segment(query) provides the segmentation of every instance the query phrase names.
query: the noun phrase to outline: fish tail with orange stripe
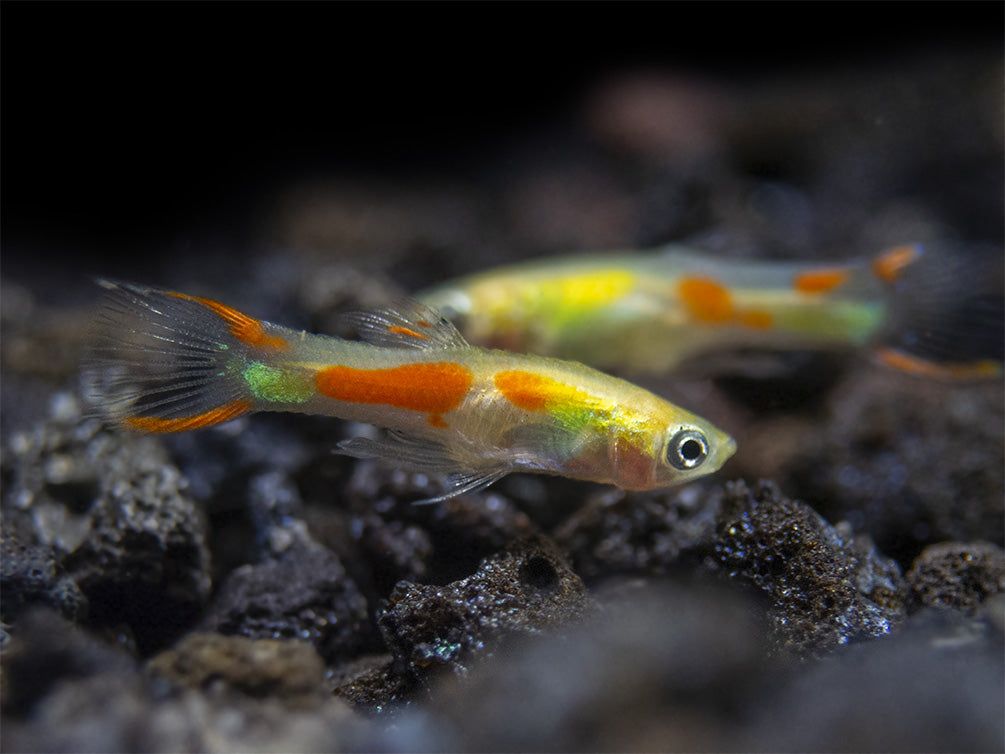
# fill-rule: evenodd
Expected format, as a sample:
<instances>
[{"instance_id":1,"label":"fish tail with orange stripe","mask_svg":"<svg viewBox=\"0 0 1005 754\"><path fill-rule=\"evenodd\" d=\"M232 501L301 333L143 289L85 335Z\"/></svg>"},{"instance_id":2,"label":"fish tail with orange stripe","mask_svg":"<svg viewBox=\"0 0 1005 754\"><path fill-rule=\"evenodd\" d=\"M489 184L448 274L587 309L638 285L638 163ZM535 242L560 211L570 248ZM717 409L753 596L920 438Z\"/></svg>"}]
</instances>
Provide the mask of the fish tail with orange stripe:
<instances>
[{"instance_id":1,"label":"fish tail with orange stripe","mask_svg":"<svg viewBox=\"0 0 1005 754\"><path fill-rule=\"evenodd\" d=\"M1000 377L1005 337L1005 304L1002 293L1003 280L1002 249L945 241L938 244L914 245L893 248L877 256L870 265L872 274L885 284L888 314L882 331L874 341L874 353L879 363L904 372L936 379L959 380Z\"/></svg>"},{"instance_id":2,"label":"fish tail with orange stripe","mask_svg":"<svg viewBox=\"0 0 1005 754\"><path fill-rule=\"evenodd\" d=\"M99 280L106 293L96 324L95 342L82 370L85 396L105 417L129 429L147 432L178 432L210 426L228 421L257 408L257 402L244 374L251 355L284 350L285 340L273 332L274 327L210 300L137 285Z\"/></svg>"}]
</instances>

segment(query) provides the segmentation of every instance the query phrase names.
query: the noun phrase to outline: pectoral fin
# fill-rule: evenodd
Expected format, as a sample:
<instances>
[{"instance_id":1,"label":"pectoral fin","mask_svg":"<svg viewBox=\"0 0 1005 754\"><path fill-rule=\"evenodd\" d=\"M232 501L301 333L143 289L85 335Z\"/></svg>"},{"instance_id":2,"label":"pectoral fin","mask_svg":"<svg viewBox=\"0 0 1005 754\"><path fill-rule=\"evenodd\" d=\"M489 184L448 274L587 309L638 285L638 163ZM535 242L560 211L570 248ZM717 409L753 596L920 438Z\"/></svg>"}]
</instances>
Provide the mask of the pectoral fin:
<instances>
[{"instance_id":1,"label":"pectoral fin","mask_svg":"<svg viewBox=\"0 0 1005 754\"><path fill-rule=\"evenodd\" d=\"M378 439L358 437L339 442L337 452L357 458L380 458L399 466L425 472L446 474L448 490L441 495L415 502L419 504L435 503L465 493L483 489L504 476L512 470L509 465L496 465L483 468L467 468L451 454L445 445L422 438L415 437L399 432L389 431Z\"/></svg>"}]
</instances>

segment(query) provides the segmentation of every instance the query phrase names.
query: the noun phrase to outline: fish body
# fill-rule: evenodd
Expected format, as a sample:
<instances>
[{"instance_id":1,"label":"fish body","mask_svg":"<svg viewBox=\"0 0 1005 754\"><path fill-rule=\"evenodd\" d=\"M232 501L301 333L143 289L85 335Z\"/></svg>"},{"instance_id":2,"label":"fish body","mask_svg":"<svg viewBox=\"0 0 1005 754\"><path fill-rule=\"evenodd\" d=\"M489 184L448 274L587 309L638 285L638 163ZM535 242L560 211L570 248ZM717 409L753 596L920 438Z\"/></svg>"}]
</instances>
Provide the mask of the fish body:
<instances>
[{"instance_id":1,"label":"fish body","mask_svg":"<svg viewBox=\"0 0 1005 754\"><path fill-rule=\"evenodd\" d=\"M379 439L358 437L340 443L339 451L357 457L383 457L409 467L449 474L452 487L444 497L483 487L512 471L537 472L617 485L627 489L649 489L683 482L717 470L736 449L732 438L708 422L638 387L575 362L473 347L437 312L415 303L352 317L363 342L307 333L258 320L213 300L151 288L101 281L108 294L100 317L101 333L87 369L87 391L107 415L126 428L148 432L175 432L210 426L253 411L288 411L327 415L371 424L391 431Z\"/></svg>"},{"instance_id":2,"label":"fish body","mask_svg":"<svg viewBox=\"0 0 1005 754\"><path fill-rule=\"evenodd\" d=\"M921 246L909 245L889 250L873 259L825 266L802 263L725 259L673 245L654 253L601 254L535 261L483 272L429 290L417 297L456 321L467 338L477 344L573 359L601 368L638 373L667 373L698 357L743 349L774 350L852 348L875 343L893 319L892 292L922 253ZM925 311L945 303L945 285L933 296L927 283L918 289ZM923 363L888 350L888 360L899 365ZM977 369L995 369L988 363Z\"/></svg>"}]
</instances>

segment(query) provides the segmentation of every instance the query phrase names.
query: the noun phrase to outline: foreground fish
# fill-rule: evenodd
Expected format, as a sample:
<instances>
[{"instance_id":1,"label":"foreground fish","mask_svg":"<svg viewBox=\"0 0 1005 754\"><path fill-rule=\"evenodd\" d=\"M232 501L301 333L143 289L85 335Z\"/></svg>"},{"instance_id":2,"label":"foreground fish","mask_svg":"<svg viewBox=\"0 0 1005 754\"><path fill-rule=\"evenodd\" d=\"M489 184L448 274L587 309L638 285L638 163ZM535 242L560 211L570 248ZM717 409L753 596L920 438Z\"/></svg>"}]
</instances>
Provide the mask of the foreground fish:
<instances>
[{"instance_id":1,"label":"foreground fish","mask_svg":"<svg viewBox=\"0 0 1005 754\"><path fill-rule=\"evenodd\" d=\"M673 245L657 253L632 253L569 257L529 262L476 274L420 294L418 298L457 322L467 338L476 344L573 359L598 367L638 373L664 373L694 358L742 353L741 357L701 361L739 371L772 362L750 358L752 352L871 345L881 361L899 369L939 377L978 377L999 373L1001 364L994 359L980 358L957 364L943 359L942 347L975 336L999 346L1000 336L984 327L989 323L1000 329L1000 301L994 314L977 313L977 323L959 322L946 317L951 305L965 289L963 265L937 258L909 280L923 254L920 245L893 248L874 259L827 266L798 263L724 259ZM887 334L921 347L916 354L883 342Z\"/></svg>"},{"instance_id":2,"label":"foreground fish","mask_svg":"<svg viewBox=\"0 0 1005 754\"><path fill-rule=\"evenodd\" d=\"M381 457L403 466L450 474L451 488L437 500L484 487L512 471L540 472L641 490L680 483L716 471L735 451L735 441L708 422L640 388L576 363L477 348L469 345L449 322L417 303L353 317L365 343L306 333L252 318L216 301L152 288L100 280L107 293L100 320L101 331L93 359L85 368L85 389L107 415L125 427L146 432L177 432L211 426L253 411L290 411L328 415L391 429L382 439L356 438L339 443L339 452L356 457Z\"/></svg>"}]
</instances>

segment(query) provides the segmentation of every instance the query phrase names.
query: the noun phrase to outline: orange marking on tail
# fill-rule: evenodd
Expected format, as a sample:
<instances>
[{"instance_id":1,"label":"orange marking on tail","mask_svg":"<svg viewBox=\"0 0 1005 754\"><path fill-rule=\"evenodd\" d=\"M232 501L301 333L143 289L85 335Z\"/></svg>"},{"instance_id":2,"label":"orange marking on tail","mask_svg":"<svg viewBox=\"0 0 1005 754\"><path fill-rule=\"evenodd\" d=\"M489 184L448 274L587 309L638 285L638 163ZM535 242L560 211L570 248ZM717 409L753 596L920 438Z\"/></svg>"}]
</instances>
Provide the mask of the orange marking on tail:
<instances>
[{"instance_id":1,"label":"orange marking on tail","mask_svg":"<svg viewBox=\"0 0 1005 754\"><path fill-rule=\"evenodd\" d=\"M168 433L199 429L229 421L251 410L253 406L248 400L238 399L201 414L184 417L169 419L157 417L131 416L122 419L122 424L131 429L151 433Z\"/></svg>"},{"instance_id":2,"label":"orange marking on tail","mask_svg":"<svg viewBox=\"0 0 1005 754\"><path fill-rule=\"evenodd\" d=\"M398 326L390 326L387 330L391 333L401 335L405 335L419 339L428 340L428 336L424 334L415 331L409 328ZM417 323L421 325L424 323Z\"/></svg>"},{"instance_id":3,"label":"orange marking on tail","mask_svg":"<svg viewBox=\"0 0 1005 754\"><path fill-rule=\"evenodd\" d=\"M459 406L473 383L472 371L462 364L451 362L417 363L382 369L362 369L337 365L318 370L315 377L317 390L325 396L344 402L384 405L426 413L430 424L437 427L447 427L442 415Z\"/></svg>"},{"instance_id":4,"label":"orange marking on tail","mask_svg":"<svg viewBox=\"0 0 1005 754\"><path fill-rule=\"evenodd\" d=\"M734 310L731 296L727 288L712 279L699 277L685 277L678 282L678 293L691 316L700 321L710 323L724 323L730 321L734 315Z\"/></svg>"},{"instance_id":5,"label":"orange marking on tail","mask_svg":"<svg viewBox=\"0 0 1005 754\"><path fill-rule=\"evenodd\" d=\"M981 360L970 363L942 363L932 362L892 348L880 348L875 354L877 359L886 366L911 374L938 379L959 380L977 379L999 376L1002 371L1002 364L992 360Z\"/></svg>"},{"instance_id":6,"label":"orange marking on tail","mask_svg":"<svg viewBox=\"0 0 1005 754\"><path fill-rule=\"evenodd\" d=\"M907 245L893 248L881 254L874 259L871 266L873 273L884 282L891 283L895 282L901 277L903 270L917 259L921 254L919 247L912 245Z\"/></svg>"},{"instance_id":7,"label":"orange marking on tail","mask_svg":"<svg viewBox=\"0 0 1005 754\"><path fill-rule=\"evenodd\" d=\"M793 282L793 286L797 292L811 294L829 292L847 283L851 272L846 268L830 268L807 271L796 276Z\"/></svg>"},{"instance_id":8,"label":"orange marking on tail","mask_svg":"<svg viewBox=\"0 0 1005 754\"><path fill-rule=\"evenodd\" d=\"M290 344L283 338L266 334L262 322L248 316L233 308L210 299L179 293L170 292L169 295L202 304L211 310L226 322L231 334L240 341L252 347L283 351L290 349Z\"/></svg>"}]
</instances>

